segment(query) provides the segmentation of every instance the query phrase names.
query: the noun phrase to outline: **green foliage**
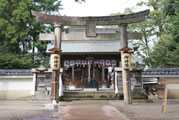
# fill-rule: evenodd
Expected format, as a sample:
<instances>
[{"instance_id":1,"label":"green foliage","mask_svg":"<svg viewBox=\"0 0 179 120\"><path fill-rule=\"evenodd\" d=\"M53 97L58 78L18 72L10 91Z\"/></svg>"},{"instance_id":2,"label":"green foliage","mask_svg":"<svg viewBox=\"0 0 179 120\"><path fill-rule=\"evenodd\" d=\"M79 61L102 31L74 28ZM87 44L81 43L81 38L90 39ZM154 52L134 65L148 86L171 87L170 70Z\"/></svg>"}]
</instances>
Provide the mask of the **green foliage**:
<instances>
[{"instance_id":1,"label":"green foliage","mask_svg":"<svg viewBox=\"0 0 179 120\"><path fill-rule=\"evenodd\" d=\"M164 0L162 3L163 9L162 7L162 11L165 16L166 22L165 20L164 32L163 32L159 41L156 45L153 50L150 54L150 58L145 61L148 62L150 61L151 66L154 67L175 67L173 68L179 67L179 31L179 1L177 0Z\"/></svg>"},{"instance_id":2,"label":"green foliage","mask_svg":"<svg viewBox=\"0 0 179 120\"><path fill-rule=\"evenodd\" d=\"M163 2L164 6L163 11L166 16L167 18L168 16L168 22L169 26L167 26L167 31L169 34L170 32L173 37L173 40L177 42L178 44L179 42L179 31L178 33L179 29L179 0L166 0Z\"/></svg>"},{"instance_id":3,"label":"green foliage","mask_svg":"<svg viewBox=\"0 0 179 120\"><path fill-rule=\"evenodd\" d=\"M27 54L24 56L20 57L19 55L11 53L6 50L3 49L5 48L0 48L1 52L0 53L1 58L0 56L0 69L12 69L14 68L19 69L26 68L24 69L31 68L32 66L32 58Z\"/></svg>"},{"instance_id":4,"label":"green foliage","mask_svg":"<svg viewBox=\"0 0 179 120\"><path fill-rule=\"evenodd\" d=\"M173 41L171 36L169 35L164 34L164 36L163 34L160 40L154 48L154 49L150 54L150 58L145 60L147 61L145 62L149 62L148 60L150 60L150 62L151 66L154 67L162 67L160 68L165 67L170 68L170 67L174 68L179 67L179 43L177 43L174 41Z\"/></svg>"},{"instance_id":5,"label":"green foliage","mask_svg":"<svg viewBox=\"0 0 179 120\"><path fill-rule=\"evenodd\" d=\"M52 13L56 15L61 8L61 1L51 0L4 0L0 0L0 46L2 46L6 48L10 53L15 55L14 57L17 55L21 55L25 56L28 52L28 50L32 50L34 53L34 48L37 47L39 52L45 52L47 42L41 42L38 37L40 32L49 32L53 29L52 26L48 26L40 23L36 21L36 18L31 15L31 10L33 10L50 14ZM32 56L32 60L36 56ZM13 64L16 62L11 62L13 63L9 63L9 64ZM32 64L36 62L32 62L31 64ZM15 65L14 68L16 68Z\"/></svg>"},{"instance_id":6,"label":"green foliage","mask_svg":"<svg viewBox=\"0 0 179 120\"><path fill-rule=\"evenodd\" d=\"M47 68L51 67L50 66L49 61L50 61L50 57L49 54L43 53L38 53L34 56L36 56L36 61L35 59L34 67L39 67L39 66L41 63L42 61L43 66Z\"/></svg>"}]
</instances>

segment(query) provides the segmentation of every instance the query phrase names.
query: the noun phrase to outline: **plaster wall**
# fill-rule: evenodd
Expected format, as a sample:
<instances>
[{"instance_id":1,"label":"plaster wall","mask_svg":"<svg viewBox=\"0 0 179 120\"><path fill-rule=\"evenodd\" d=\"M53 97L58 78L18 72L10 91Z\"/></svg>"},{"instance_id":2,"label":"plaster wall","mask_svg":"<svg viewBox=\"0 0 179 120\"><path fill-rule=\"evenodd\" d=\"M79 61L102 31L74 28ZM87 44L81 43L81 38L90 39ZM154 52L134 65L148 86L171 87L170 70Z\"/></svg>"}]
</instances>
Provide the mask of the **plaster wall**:
<instances>
[{"instance_id":1,"label":"plaster wall","mask_svg":"<svg viewBox=\"0 0 179 120\"><path fill-rule=\"evenodd\" d=\"M179 99L179 84L171 84L169 85L168 86L168 99ZM177 77L172 77L168 78L165 78L166 81L179 81L179 78Z\"/></svg>"},{"instance_id":2,"label":"plaster wall","mask_svg":"<svg viewBox=\"0 0 179 120\"><path fill-rule=\"evenodd\" d=\"M32 85L33 78L32 76L26 77L28 76L24 77L19 77L13 76L15 77L10 76L8 77L0 77L0 99L18 99L30 97L33 89L33 83Z\"/></svg>"}]
</instances>

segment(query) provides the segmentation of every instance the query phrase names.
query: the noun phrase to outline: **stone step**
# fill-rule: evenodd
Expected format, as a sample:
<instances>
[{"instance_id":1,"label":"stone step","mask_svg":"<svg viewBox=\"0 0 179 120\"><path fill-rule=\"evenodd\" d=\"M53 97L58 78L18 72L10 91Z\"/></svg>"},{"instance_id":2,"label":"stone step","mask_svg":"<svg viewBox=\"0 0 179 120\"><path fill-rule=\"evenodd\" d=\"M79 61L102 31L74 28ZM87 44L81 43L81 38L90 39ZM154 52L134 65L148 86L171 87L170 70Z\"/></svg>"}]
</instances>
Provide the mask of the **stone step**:
<instances>
[{"instance_id":1,"label":"stone step","mask_svg":"<svg viewBox=\"0 0 179 120\"><path fill-rule=\"evenodd\" d=\"M112 98L114 99L110 98L66 98L62 97L61 99L60 97L60 101L68 101L81 100L121 100L118 98Z\"/></svg>"},{"instance_id":2,"label":"stone step","mask_svg":"<svg viewBox=\"0 0 179 120\"><path fill-rule=\"evenodd\" d=\"M111 100L118 99L122 99L122 93L121 93L117 95L113 92L115 91L77 91L79 92L75 91L67 91L69 92L64 92L64 96L60 98L62 99L60 100L65 100L69 101L76 100Z\"/></svg>"},{"instance_id":3,"label":"stone step","mask_svg":"<svg viewBox=\"0 0 179 120\"><path fill-rule=\"evenodd\" d=\"M31 101L50 101L50 95L46 95L38 94L37 95L33 95L31 98Z\"/></svg>"},{"instance_id":4,"label":"stone step","mask_svg":"<svg viewBox=\"0 0 179 120\"><path fill-rule=\"evenodd\" d=\"M64 96L87 96L91 95L96 96L106 95L110 95L115 96L115 93L113 92L100 92L96 91L98 92L64 92Z\"/></svg>"}]
</instances>

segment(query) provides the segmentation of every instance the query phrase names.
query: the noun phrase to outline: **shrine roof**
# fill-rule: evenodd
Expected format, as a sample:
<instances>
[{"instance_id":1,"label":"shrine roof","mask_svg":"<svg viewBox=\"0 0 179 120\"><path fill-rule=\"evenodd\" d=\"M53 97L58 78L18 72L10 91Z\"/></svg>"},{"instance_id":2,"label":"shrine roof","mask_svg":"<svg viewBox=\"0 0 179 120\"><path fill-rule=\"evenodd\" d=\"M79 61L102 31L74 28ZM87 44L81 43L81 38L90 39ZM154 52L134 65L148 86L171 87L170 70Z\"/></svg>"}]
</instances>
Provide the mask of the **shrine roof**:
<instances>
[{"instance_id":1,"label":"shrine roof","mask_svg":"<svg viewBox=\"0 0 179 120\"><path fill-rule=\"evenodd\" d=\"M149 68L151 69L146 69L143 73L143 75L179 75L179 68Z\"/></svg>"},{"instance_id":2,"label":"shrine roof","mask_svg":"<svg viewBox=\"0 0 179 120\"><path fill-rule=\"evenodd\" d=\"M32 76L32 74L31 69L0 69L0 76Z\"/></svg>"}]
</instances>

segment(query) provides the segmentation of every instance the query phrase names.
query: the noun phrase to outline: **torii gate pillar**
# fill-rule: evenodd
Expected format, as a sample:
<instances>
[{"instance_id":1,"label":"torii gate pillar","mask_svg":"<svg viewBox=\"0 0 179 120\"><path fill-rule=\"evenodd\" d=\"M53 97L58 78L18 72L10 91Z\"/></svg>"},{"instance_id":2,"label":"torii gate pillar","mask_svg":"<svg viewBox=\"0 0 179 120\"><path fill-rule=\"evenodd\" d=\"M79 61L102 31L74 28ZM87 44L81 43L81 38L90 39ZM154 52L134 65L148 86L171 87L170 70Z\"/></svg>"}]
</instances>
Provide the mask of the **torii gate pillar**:
<instances>
[{"instance_id":1,"label":"torii gate pillar","mask_svg":"<svg viewBox=\"0 0 179 120\"><path fill-rule=\"evenodd\" d=\"M128 104L132 104L131 89L131 84L129 74L129 70L125 69L122 69L122 73L123 89L124 101ZM120 28L121 36L120 35L121 39L121 48L128 48L128 44L127 31L127 24L120 24ZM122 57L123 51L122 53L121 51L121 59Z\"/></svg>"},{"instance_id":2,"label":"torii gate pillar","mask_svg":"<svg viewBox=\"0 0 179 120\"><path fill-rule=\"evenodd\" d=\"M55 35L56 41L55 39L56 45L56 47L61 50L61 39L62 35L61 37L62 33L61 27L63 26L60 25L54 25L55 29Z\"/></svg>"},{"instance_id":3,"label":"torii gate pillar","mask_svg":"<svg viewBox=\"0 0 179 120\"><path fill-rule=\"evenodd\" d=\"M54 99L57 103L59 99L59 78L60 72L59 74L61 66L62 65L58 65L60 66L59 70L53 70L52 73L52 84L51 97L51 101L54 101ZM61 50L61 25L55 25L55 42L54 40L55 44L55 48L59 48L57 49Z\"/></svg>"}]
</instances>

